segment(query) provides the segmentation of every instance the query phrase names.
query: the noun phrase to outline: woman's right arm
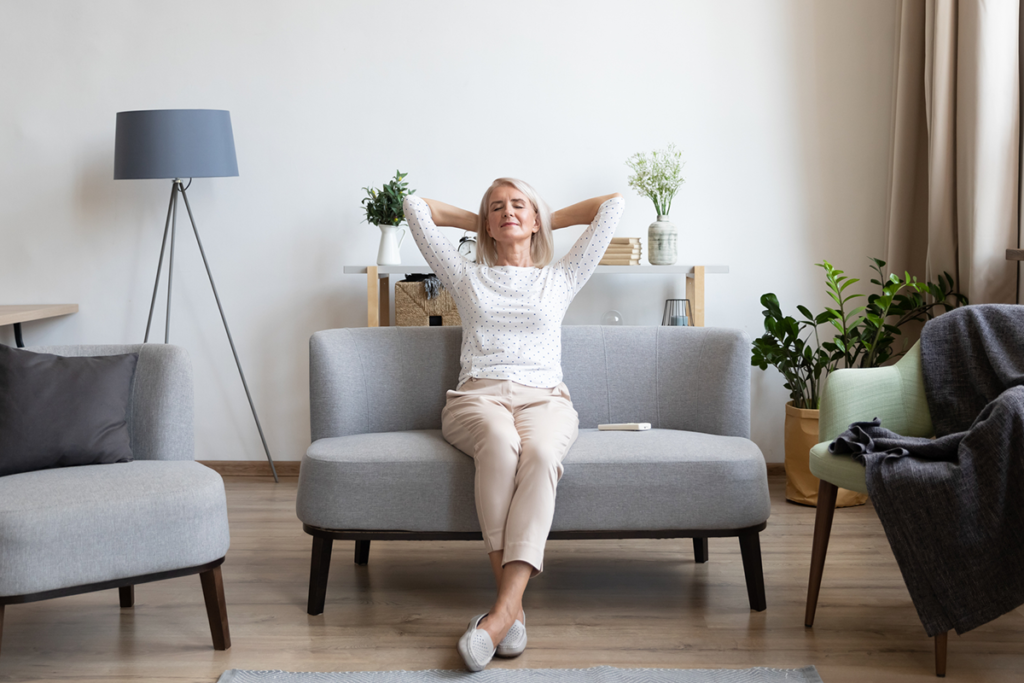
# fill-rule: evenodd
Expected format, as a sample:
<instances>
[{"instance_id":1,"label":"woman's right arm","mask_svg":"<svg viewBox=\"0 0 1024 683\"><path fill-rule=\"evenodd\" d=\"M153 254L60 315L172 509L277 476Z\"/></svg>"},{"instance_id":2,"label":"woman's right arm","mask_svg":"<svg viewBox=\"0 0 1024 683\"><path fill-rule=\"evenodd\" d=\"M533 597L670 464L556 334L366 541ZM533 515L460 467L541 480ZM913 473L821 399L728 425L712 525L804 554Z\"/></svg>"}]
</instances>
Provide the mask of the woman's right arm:
<instances>
[{"instance_id":1,"label":"woman's right arm","mask_svg":"<svg viewBox=\"0 0 1024 683\"><path fill-rule=\"evenodd\" d=\"M478 215L469 211L455 207L433 199L421 198L431 209L432 219L437 226L458 228L470 232L476 232L478 224Z\"/></svg>"},{"instance_id":2,"label":"woman's right arm","mask_svg":"<svg viewBox=\"0 0 1024 683\"><path fill-rule=\"evenodd\" d=\"M407 196L403 202L403 211L413 237L420 251L430 267L446 287L452 290L463 275L466 261L434 222L433 211L427 201L415 196Z\"/></svg>"}]
</instances>

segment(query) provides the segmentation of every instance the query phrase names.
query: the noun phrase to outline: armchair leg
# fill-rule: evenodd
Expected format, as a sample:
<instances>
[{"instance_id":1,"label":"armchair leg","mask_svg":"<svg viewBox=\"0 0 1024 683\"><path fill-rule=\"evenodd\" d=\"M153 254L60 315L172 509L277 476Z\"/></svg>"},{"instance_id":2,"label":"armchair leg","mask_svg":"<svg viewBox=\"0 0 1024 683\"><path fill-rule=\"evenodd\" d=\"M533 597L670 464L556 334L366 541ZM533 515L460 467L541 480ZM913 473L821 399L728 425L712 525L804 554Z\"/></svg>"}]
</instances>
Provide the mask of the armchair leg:
<instances>
[{"instance_id":1,"label":"armchair leg","mask_svg":"<svg viewBox=\"0 0 1024 683\"><path fill-rule=\"evenodd\" d=\"M230 648L231 643L221 570L220 565L201 573L200 577L215 650L226 650Z\"/></svg>"},{"instance_id":2,"label":"armchair leg","mask_svg":"<svg viewBox=\"0 0 1024 683\"><path fill-rule=\"evenodd\" d=\"M755 611L764 611L766 607L766 596L759 540L759 536L757 532L739 536L739 540L750 608Z\"/></svg>"},{"instance_id":3,"label":"armchair leg","mask_svg":"<svg viewBox=\"0 0 1024 683\"><path fill-rule=\"evenodd\" d=\"M120 608L131 608L134 604L134 586L123 586L118 588L119 592Z\"/></svg>"},{"instance_id":4,"label":"armchair leg","mask_svg":"<svg viewBox=\"0 0 1024 683\"><path fill-rule=\"evenodd\" d=\"M333 542L333 538L313 536L307 609L307 614L312 615L318 615L323 613L324 609L329 571Z\"/></svg>"},{"instance_id":5,"label":"armchair leg","mask_svg":"<svg viewBox=\"0 0 1024 683\"><path fill-rule=\"evenodd\" d=\"M364 566L368 564L368 559L371 540L355 540L355 565Z\"/></svg>"},{"instance_id":6,"label":"armchair leg","mask_svg":"<svg viewBox=\"0 0 1024 683\"><path fill-rule=\"evenodd\" d=\"M805 613L805 626L809 627L813 625L823 571L838 492L838 487L824 480L820 480L812 548L812 554L807 599Z\"/></svg>"},{"instance_id":7,"label":"armchair leg","mask_svg":"<svg viewBox=\"0 0 1024 683\"><path fill-rule=\"evenodd\" d=\"M708 547L708 539L706 538L692 538L693 543L695 563L707 563L709 554Z\"/></svg>"},{"instance_id":8,"label":"armchair leg","mask_svg":"<svg viewBox=\"0 0 1024 683\"><path fill-rule=\"evenodd\" d=\"M5 605L0 603L0 644L2 644L3 627L4 615Z\"/></svg>"},{"instance_id":9,"label":"armchair leg","mask_svg":"<svg viewBox=\"0 0 1024 683\"><path fill-rule=\"evenodd\" d=\"M936 677L945 677L946 672L947 644L948 631L934 637Z\"/></svg>"}]
</instances>

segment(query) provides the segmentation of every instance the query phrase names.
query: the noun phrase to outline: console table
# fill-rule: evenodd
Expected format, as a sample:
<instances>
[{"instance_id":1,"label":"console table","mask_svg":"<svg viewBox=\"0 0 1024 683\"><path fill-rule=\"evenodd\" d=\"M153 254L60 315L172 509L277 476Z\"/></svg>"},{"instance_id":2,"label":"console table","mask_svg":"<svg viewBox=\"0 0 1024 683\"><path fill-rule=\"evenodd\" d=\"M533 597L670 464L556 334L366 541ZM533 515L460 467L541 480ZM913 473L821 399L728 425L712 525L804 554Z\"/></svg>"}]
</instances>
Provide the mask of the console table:
<instances>
[{"instance_id":1,"label":"console table","mask_svg":"<svg viewBox=\"0 0 1024 683\"><path fill-rule=\"evenodd\" d=\"M715 273L724 274L729 272L729 266L720 265L712 266L678 265L668 266L598 266L593 275L682 275L686 277L686 298L690 300L693 311L693 326L704 326L705 309L704 300L705 275ZM390 274L428 274L433 272L427 265L409 266L375 266L344 266L343 273L348 274L365 274L367 281L367 319L369 327L388 326L390 317Z\"/></svg>"},{"instance_id":2,"label":"console table","mask_svg":"<svg viewBox=\"0 0 1024 683\"><path fill-rule=\"evenodd\" d=\"M50 318L74 313L78 311L78 304L45 304L43 305L0 305L0 326L7 325L14 325L15 339L18 348L24 347L21 328L21 323L36 320Z\"/></svg>"}]
</instances>

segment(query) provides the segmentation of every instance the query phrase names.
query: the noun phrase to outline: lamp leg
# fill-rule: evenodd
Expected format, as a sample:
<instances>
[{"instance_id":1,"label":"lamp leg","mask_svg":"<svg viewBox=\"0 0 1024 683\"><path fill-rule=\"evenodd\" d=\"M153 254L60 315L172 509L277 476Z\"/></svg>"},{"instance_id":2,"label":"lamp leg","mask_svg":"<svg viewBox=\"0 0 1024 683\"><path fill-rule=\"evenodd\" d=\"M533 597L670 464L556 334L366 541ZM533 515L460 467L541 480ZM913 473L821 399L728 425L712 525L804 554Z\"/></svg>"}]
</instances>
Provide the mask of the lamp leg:
<instances>
[{"instance_id":1,"label":"lamp leg","mask_svg":"<svg viewBox=\"0 0 1024 683\"><path fill-rule=\"evenodd\" d=\"M172 182L171 196L169 202L167 216L165 223L165 228L161 244L161 248L151 302L144 339L144 343L147 343L150 331L155 305L159 282L167 241L167 237L171 223L172 213L173 207L176 201L176 187Z\"/></svg>"},{"instance_id":2,"label":"lamp leg","mask_svg":"<svg viewBox=\"0 0 1024 683\"><path fill-rule=\"evenodd\" d=\"M176 232L176 209L177 203L175 194L175 199L172 203L169 259L168 260L168 274L167 299L165 325L165 336L164 343L169 344L169 334L171 315L171 303L173 271L174 251ZM174 179L174 188L183 193L184 190L179 179Z\"/></svg>"},{"instance_id":3,"label":"lamp leg","mask_svg":"<svg viewBox=\"0 0 1024 683\"><path fill-rule=\"evenodd\" d=\"M180 188L182 195L204 264L226 333L240 376L262 442L275 482L279 482L278 476L256 410L229 328L215 285L213 277L189 203L184 188Z\"/></svg>"}]
</instances>

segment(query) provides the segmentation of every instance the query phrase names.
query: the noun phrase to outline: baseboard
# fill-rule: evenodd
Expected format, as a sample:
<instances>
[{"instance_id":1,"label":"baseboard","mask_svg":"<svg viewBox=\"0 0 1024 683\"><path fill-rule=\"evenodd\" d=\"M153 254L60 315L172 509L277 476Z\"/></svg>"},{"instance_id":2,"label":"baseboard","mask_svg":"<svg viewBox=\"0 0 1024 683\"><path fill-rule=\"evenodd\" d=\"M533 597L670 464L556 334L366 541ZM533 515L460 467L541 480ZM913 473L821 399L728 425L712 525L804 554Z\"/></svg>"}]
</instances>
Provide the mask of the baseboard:
<instances>
[{"instance_id":1,"label":"baseboard","mask_svg":"<svg viewBox=\"0 0 1024 683\"><path fill-rule=\"evenodd\" d=\"M202 464L214 470L223 476L250 476L271 477L272 473L269 463L265 461L198 461ZM274 466L279 477L297 477L299 473L300 461L275 461Z\"/></svg>"},{"instance_id":2,"label":"baseboard","mask_svg":"<svg viewBox=\"0 0 1024 683\"><path fill-rule=\"evenodd\" d=\"M778 475L785 475L785 463L767 463L767 473L769 476Z\"/></svg>"}]
</instances>

